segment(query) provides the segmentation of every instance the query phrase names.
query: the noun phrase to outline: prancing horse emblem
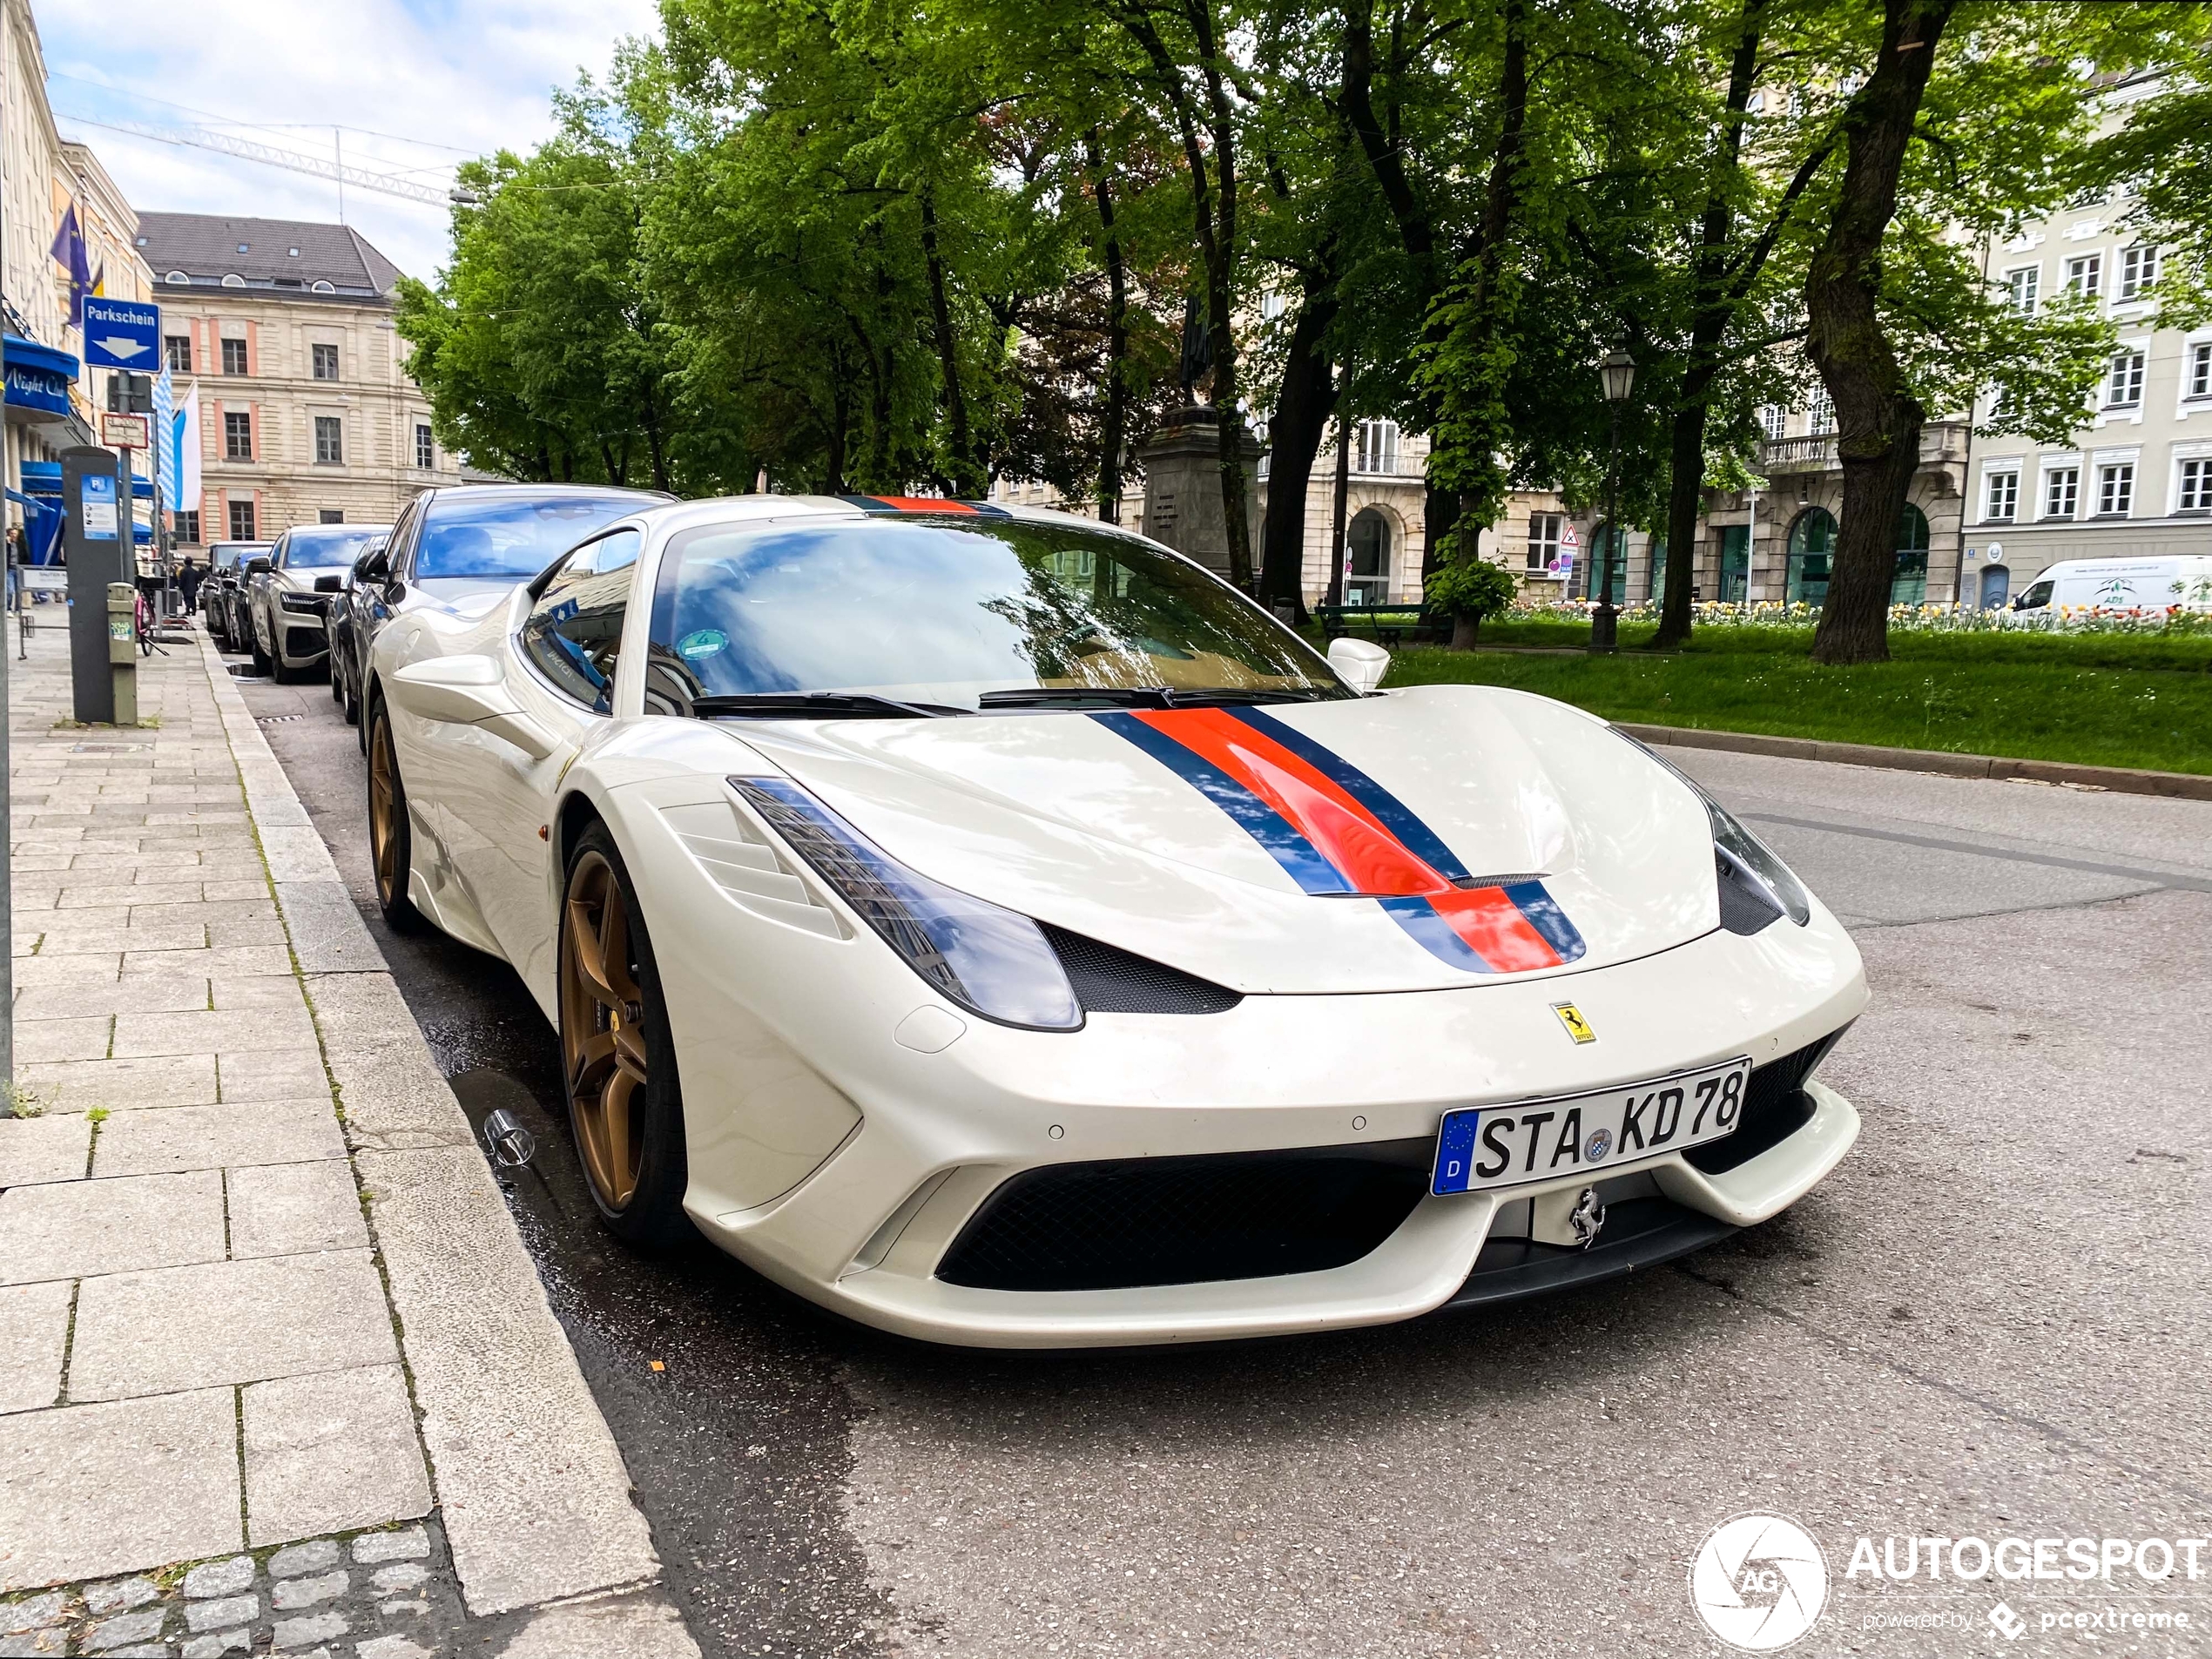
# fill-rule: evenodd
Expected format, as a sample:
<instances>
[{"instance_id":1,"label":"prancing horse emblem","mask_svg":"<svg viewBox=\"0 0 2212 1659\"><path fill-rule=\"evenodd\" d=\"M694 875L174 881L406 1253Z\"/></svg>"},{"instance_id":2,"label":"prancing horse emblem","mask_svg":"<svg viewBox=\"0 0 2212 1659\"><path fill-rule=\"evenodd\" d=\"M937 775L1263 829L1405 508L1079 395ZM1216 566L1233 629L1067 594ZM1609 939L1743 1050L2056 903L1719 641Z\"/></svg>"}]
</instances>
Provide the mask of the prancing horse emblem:
<instances>
[{"instance_id":1,"label":"prancing horse emblem","mask_svg":"<svg viewBox=\"0 0 2212 1659\"><path fill-rule=\"evenodd\" d=\"M1587 1250L1594 1244L1606 1220L1607 1208L1598 1201L1595 1188L1586 1188L1581 1190L1568 1218L1581 1248Z\"/></svg>"},{"instance_id":2,"label":"prancing horse emblem","mask_svg":"<svg viewBox=\"0 0 2212 1659\"><path fill-rule=\"evenodd\" d=\"M1594 1042L1596 1039L1595 1030L1574 1002L1561 1002L1553 1005L1554 1010L1572 1040L1578 1045Z\"/></svg>"}]
</instances>

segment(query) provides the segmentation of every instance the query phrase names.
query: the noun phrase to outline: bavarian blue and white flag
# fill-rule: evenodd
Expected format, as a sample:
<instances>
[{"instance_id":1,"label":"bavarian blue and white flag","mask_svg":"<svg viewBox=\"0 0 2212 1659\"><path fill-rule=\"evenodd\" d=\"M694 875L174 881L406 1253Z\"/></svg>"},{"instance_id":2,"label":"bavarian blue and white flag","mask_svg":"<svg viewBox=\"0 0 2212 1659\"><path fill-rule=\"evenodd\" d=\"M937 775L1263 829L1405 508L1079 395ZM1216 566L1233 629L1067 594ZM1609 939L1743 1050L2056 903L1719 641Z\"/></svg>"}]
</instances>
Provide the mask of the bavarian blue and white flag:
<instances>
[{"instance_id":1,"label":"bavarian blue and white flag","mask_svg":"<svg viewBox=\"0 0 2212 1659\"><path fill-rule=\"evenodd\" d=\"M155 513L173 509L181 503L177 484L182 475L172 373L165 364L153 382L152 399L154 428L150 440L158 448L160 462L157 469Z\"/></svg>"}]
</instances>

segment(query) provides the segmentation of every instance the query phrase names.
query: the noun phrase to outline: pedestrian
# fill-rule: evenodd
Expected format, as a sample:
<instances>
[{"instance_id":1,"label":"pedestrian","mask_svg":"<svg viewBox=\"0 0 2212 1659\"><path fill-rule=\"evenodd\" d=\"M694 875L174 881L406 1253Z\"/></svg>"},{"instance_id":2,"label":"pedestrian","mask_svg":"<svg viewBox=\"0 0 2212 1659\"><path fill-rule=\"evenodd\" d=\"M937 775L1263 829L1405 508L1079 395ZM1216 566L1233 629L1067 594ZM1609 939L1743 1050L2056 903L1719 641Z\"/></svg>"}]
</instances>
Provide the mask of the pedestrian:
<instances>
[{"instance_id":1,"label":"pedestrian","mask_svg":"<svg viewBox=\"0 0 2212 1659\"><path fill-rule=\"evenodd\" d=\"M178 577L185 612L188 615L197 610L198 596L202 579L202 573L194 560L188 555L182 559Z\"/></svg>"}]
</instances>

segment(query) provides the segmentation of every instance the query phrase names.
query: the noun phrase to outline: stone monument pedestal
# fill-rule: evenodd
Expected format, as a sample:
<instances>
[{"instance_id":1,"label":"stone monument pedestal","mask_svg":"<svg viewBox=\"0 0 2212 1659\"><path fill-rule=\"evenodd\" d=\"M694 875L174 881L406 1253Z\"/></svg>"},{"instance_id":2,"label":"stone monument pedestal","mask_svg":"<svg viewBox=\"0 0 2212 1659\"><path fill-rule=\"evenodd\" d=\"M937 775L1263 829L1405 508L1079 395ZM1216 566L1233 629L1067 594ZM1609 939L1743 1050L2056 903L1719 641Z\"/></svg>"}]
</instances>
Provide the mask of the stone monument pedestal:
<instances>
[{"instance_id":1,"label":"stone monument pedestal","mask_svg":"<svg viewBox=\"0 0 2212 1659\"><path fill-rule=\"evenodd\" d=\"M1226 579L1231 576L1228 537L1222 496L1217 412L1209 406L1178 408L1136 454L1144 475L1143 534L1197 561ZM1244 468L1251 563L1257 568L1260 521L1257 466L1263 447L1248 431L1239 435L1238 448Z\"/></svg>"}]
</instances>

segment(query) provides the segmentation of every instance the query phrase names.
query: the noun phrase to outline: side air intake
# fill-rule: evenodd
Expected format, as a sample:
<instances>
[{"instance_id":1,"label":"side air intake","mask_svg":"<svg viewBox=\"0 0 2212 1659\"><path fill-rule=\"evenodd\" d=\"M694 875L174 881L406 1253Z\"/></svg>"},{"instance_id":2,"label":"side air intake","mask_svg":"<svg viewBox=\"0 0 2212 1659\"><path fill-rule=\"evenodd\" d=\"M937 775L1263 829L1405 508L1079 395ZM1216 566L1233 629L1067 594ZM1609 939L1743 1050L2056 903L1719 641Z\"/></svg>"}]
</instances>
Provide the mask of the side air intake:
<instances>
[{"instance_id":1,"label":"side air intake","mask_svg":"<svg viewBox=\"0 0 2212 1659\"><path fill-rule=\"evenodd\" d=\"M1048 925L1042 930L1058 957L1081 1005L1087 1012L1194 1015L1220 1013L1238 1006L1242 994L1120 948Z\"/></svg>"}]
</instances>

